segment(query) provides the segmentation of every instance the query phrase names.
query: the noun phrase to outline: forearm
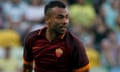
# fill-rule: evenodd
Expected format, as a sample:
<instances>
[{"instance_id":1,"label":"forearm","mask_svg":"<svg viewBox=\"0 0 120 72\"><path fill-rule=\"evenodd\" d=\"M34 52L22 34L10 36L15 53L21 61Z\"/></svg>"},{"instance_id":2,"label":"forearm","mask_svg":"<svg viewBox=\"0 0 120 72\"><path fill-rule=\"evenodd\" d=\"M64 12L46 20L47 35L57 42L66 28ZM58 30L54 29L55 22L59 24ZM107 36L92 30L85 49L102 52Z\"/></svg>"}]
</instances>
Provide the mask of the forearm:
<instances>
[{"instance_id":1,"label":"forearm","mask_svg":"<svg viewBox=\"0 0 120 72\"><path fill-rule=\"evenodd\" d=\"M29 64L24 64L23 67L23 72L32 72L33 68L33 66Z\"/></svg>"}]
</instances>

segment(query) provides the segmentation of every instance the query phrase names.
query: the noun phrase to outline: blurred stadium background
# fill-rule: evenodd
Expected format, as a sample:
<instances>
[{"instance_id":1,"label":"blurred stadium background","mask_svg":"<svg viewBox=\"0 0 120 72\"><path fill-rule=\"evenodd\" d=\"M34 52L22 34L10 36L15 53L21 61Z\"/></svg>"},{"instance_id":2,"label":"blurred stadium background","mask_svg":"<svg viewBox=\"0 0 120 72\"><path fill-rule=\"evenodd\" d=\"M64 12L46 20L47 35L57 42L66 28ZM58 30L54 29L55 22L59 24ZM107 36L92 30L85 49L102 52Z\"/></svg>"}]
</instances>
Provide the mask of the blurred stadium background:
<instances>
[{"instance_id":1,"label":"blurred stadium background","mask_svg":"<svg viewBox=\"0 0 120 72\"><path fill-rule=\"evenodd\" d=\"M70 24L68 29L75 33L80 39L83 43L87 52L90 61L91 69L90 67L90 72L120 72L120 0L60 0L63 1L68 6L70 15ZM0 0L0 72L22 72L22 62L23 46L24 38L28 32L38 29L39 29L45 26L44 17L44 5L53 0Z\"/></svg>"}]
</instances>

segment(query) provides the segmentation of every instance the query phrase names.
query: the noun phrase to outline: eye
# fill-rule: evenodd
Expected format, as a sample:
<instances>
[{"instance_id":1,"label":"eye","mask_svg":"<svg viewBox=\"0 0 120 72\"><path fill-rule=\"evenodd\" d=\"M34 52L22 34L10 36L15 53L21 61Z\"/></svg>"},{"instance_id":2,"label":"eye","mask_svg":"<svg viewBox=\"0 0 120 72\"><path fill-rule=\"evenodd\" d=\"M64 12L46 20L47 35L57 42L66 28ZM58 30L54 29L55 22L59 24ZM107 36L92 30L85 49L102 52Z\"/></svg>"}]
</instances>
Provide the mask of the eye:
<instances>
[{"instance_id":1,"label":"eye","mask_svg":"<svg viewBox=\"0 0 120 72\"><path fill-rule=\"evenodd\" d=\"M59 19L63 19L65 17L62 15L58 15L57 18Z\"/></svg>"},{"instance_id":2,"label":"eye","mask_svg":"<svg viewBox=\"0 0 120 72\"><path fill-rule=\"evenodd\" d=\"M66 18L67 19L70 17L67 15Z\"/></svg>"}]
</instances>

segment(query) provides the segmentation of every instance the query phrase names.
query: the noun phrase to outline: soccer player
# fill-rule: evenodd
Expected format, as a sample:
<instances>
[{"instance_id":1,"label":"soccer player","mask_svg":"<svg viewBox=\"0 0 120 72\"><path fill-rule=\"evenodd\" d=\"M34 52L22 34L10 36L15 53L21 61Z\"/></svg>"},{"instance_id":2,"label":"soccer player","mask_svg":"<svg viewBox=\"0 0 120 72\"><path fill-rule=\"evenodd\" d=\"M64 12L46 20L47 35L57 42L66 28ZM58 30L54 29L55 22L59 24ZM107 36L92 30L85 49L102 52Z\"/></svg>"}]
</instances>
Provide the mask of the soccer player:
<instances>
[{"instance_id":1,"label":"soccer player","mask_svg":"<svg viewBox=\"0 0 120 72\"><path fill-rule=\"evenodd\" d=\"M89 63L88 58L86 54L85 49L83 46L83 45L76 36L67 30L67 27L69 23L69 19L68 10L65 4L59 1L52 1L46 5L45 10L46 25L48 25L45 28L31 32L28 34L25 40L24 49L23 60L24 58L24 72L32 72L33 69L33 67L35 72L89 72Z\"/></svg>"}]
</instances>

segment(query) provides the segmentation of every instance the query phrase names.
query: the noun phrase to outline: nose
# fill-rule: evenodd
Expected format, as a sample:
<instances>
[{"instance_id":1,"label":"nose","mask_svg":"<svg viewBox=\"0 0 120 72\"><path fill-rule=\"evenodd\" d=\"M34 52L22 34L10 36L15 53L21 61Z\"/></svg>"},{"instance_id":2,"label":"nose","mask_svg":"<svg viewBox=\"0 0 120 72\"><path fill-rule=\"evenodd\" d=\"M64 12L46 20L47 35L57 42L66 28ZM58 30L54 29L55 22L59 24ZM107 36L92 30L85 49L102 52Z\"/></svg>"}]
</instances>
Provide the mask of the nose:
<instances>
[{"instance_id":1,"label":"nose","mask_svg":"<svg viewBox=\"0 0 120 72\"><path fill-rule=\"evenodd\" d=\"M69 23L69 19L68 18L64 18L63 23L65 25Z\"/></svg>"}]
</instances>

